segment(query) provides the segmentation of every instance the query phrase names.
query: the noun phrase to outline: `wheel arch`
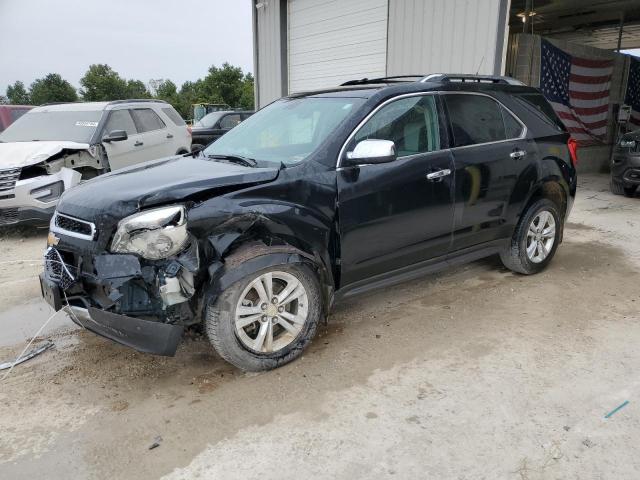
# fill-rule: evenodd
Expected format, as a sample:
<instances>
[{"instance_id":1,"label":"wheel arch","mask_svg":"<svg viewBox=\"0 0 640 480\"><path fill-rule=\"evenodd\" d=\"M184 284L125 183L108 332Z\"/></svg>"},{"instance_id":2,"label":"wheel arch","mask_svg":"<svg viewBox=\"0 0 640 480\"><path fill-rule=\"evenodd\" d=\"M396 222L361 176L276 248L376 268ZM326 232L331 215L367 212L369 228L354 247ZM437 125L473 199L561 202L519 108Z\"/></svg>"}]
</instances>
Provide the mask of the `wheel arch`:
<instances>
[{"instance_id":1,"label":"wheel arch","mask_svg":"<svg viewBox=\"0 0 640 480\"><path fill-rule=\"evenodd\" d=\"M565 186L562 179L558 177L547 177L539 182L531 191L520 213L519 220L525 214L533 203L541 199L547 199L551 201L557 206L558 210L562 216L560 230L560 242L563 238L564 228L564 222L566 218L568 207L569 191L568 186Z\"/></svg>"}]
</instances>

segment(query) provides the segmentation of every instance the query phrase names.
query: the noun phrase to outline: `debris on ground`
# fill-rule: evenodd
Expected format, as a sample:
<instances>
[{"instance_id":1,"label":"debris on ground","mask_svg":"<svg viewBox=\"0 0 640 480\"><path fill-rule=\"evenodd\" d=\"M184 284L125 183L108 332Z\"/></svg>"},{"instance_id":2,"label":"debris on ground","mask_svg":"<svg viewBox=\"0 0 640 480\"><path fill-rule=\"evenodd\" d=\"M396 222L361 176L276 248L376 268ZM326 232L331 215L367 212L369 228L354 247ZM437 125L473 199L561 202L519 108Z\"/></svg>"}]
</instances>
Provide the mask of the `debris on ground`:
<instances>
[{"instance_id":1,"label":"debris on ground","mask_svg":"<svg viewBox=\"0 0 640 480\"><path fill-rule=\"evenodd\" d=\"M607 419L609 418L627 405L629 404L629 400L625 401L613 410L605 415L604 418Z\"/></svg>"},{"instance_id":2,"label":"debris on ground","mask_svg":"<svg viewBox=\"0 0 640 480\"><path fill-rule=\"evenodd\" d=\"M20 357L13 361L6 362L0 364L0 370L5 370L31 359L49 349L53 347L54 343L48 340L46 343L40 346L34 348Z\"/></svg>"},{"instance_id":3,"label":"debris on ground","mask_svg":"<svg viewBox=\"0 0 640 480\"><path fill-rule=\"evenodd\" d=\"M154 442L150 445L148 449L151 450L156 448L159 447L162 441L162 437L160 436L158 436L154 438Z\"/></svg>"}]
</instances>

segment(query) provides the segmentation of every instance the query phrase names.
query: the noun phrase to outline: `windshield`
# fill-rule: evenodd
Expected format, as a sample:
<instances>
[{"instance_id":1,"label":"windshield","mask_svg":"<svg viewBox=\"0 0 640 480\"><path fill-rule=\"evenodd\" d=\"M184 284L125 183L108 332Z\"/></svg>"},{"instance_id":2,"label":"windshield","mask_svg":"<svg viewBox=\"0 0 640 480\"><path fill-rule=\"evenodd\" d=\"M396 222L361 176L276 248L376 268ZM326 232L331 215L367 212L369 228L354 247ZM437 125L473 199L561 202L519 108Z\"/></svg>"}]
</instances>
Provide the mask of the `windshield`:
<instances>
[{"instance_id":1,"label":"windshield","mask_svg":"<svg viewBox=\"0 0 640 480\"><path fill-rule=\"evenodd\" d=\"M11 124L5 131L0 134L0 141L7 142L54 141L70 141L80 143L89 143L95 131L103 112L99 111L54 111L36 112L30 111Z\"/></svg>"},{"instance_id":2,"label":"windshield","mask_svg":"<svg viewBox=\"0 0 640 480\"><path fill-rule=\"evenodd\" d=\"M223 114L218 112L214 112L206 115L193 125L197 127L212 128L215 124L221 117Z\"/></svg>"},{"instance_id":3,"label":"windshield","mask_svg":"<svg viewBox=\"0 0 640 480\"><path fill-rule=\"evenodd\" d=\"M285 98L271 104L253 115L203 150L206 155L234 155L254 159L258 161L282 162L286 165L297 163L306 159L336 128L348 115L364 103L365 99L357 98L304 97L295 99Z\"/></svg>"}]
</instances>

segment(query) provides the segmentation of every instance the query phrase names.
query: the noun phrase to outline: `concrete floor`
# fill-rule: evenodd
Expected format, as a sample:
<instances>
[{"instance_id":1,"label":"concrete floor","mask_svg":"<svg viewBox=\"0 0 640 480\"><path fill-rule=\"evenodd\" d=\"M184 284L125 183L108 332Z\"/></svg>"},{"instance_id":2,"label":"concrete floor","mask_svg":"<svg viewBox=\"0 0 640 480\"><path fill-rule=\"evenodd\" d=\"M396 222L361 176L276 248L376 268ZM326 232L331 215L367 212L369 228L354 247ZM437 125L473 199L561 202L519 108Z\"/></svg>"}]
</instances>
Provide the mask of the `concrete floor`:
<instances>
[{"instance_id":1,"label":"concrete floor","mask_svg":"<svg viewBox=\"0 0 640 480\"><path fill-rule=\"evenodd\" d=\"M303 358L278 370L261 374L243 374L219 360L203 338L186 339L175 358L158 358L136 353L71 326L66 318L57 319L46 335L56 341L56 348L17 368L0 386L0 478L271 479L305 478L570 479L637 479L640 475L640 457L636 454L640 435L640 348L640 286L640 200L610 195L606 176L584 175L563 243L549 269L531 278L511 274L494 257L341 304ZM11 234L0 240L0 300L6 308L1 314L0 359L8 358L24 345L19 339L35 331L50 312L38 299L34 284L45 236L29 232L26 239ZM626 401L630 403L609 418L603 416ZM158 448L147 449L160 436Z\"/></svg>"}]
</instances>

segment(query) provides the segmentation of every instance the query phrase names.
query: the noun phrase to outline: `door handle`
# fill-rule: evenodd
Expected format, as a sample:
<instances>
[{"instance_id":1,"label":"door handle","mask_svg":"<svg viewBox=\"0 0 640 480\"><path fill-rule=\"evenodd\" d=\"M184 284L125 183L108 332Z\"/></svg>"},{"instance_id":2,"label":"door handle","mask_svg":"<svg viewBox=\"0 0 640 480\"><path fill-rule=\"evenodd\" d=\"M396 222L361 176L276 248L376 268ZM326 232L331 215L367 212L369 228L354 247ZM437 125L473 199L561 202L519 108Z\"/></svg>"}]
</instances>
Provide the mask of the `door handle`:
<instances>
[{"instance_id":1,"label":"door handle","mask_svg":"<svg viewBox=\"0 0 640 480\"><path fill-rule=\"evenodd\" d=\"M523 150L514 150L510 155L511 158L517 160L523 157L527 154L527 152Z\"/></svg>"},{"instance_id":2,"label":"door handle","mask_svg":"<svg viewBox=\"0 0 640 480\"><path fill-rule=\"evenodd\" d=\"M426 177L429 180L436 180L442 178L451 174L451 170L449 169L441 169L443 170L438 170L427 174Z\"/></svg>"},{"instance_id":3,"label":"door handle","mask_svg":"<svg viewBox=\"0 0 640 480\"><path fill-rule=\"evenodd\" d=\"M169 133L169 134L166 135L166 138L169 139L173 138L173 135Z\"/></svg>"},{"instance_id":4,"label":"door handle","mask_svg":"<svg viewBox=\"0 0 640 480\"><path fill-rule=\"evenodd\" d=\"M138 142L137 140L134 144L134 147L142 146L143 144L143 142L142 142L138 140Z\"/></svg>"}]
</instances>

